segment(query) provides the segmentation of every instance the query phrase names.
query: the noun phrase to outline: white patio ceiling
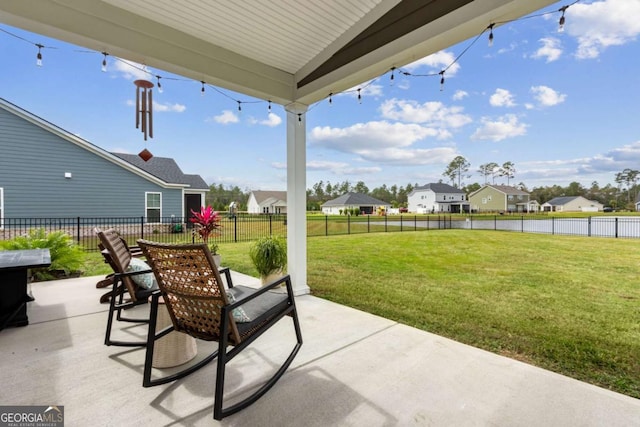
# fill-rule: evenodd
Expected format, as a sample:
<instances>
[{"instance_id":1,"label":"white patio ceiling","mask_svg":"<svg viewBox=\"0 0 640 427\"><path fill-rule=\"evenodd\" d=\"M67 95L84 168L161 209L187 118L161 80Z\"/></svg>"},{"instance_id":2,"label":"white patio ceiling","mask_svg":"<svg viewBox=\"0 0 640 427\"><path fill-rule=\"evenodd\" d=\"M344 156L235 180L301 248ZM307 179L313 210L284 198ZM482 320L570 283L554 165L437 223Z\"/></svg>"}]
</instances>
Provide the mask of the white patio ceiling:
<instances>
[{"instance_id":1,"label":"white patio ceiling","mask_svg":"<svg viewBox=\"0 0 640 427\"><path fill-rule=\"evenodd\" d=\"M393 67L400 67L478 34L491 23L511 20L551 4L553 0L228 0L0 0L0 22L147 65L162 70L248 95L282 104L296 102L307 105L385 73Z\"/></svg>"}]
</instances>

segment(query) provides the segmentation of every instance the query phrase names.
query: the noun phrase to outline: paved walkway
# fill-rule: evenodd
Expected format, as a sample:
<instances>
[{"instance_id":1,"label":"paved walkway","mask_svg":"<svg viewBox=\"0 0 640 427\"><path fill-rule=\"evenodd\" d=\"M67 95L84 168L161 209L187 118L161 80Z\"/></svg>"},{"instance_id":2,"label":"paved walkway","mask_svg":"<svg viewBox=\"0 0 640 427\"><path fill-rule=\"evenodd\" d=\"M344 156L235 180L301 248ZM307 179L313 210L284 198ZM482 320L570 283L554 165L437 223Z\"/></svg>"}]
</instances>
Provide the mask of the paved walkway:
<instances>
[{"instance_id":1,"label":"paved walkway","mask_svg":"<svg viewBox=\"0 0 640 427\"><path fill-rule=\"evenodd\" d=\"M640 426L640 400L609 391L394 322L308 295L296 298L305 342L291 368L268 394L249 408L218 423L212 419L215 365L211 364L189 377L171 384L150 388L141 387L144 352L139 349L107 347L102 344L106 319L106 305L97 303L102 291L95 289L96 277L33 284L32 291L36 299L28 308L30 325L23 328L10 328L0 332L0 405L64 405L66 426L226 425L230 426L519 426ZM228 371L226 389L231 401L252 385L267 371L274 369L294 344L293 327L287 318L233 361ZM144 328L121 325L118 334L144 337ZM256 279L234 273L234 283L256 285ZM200 356L211 348L211 343L198 342Z\"/></svg>"}]
</instances>

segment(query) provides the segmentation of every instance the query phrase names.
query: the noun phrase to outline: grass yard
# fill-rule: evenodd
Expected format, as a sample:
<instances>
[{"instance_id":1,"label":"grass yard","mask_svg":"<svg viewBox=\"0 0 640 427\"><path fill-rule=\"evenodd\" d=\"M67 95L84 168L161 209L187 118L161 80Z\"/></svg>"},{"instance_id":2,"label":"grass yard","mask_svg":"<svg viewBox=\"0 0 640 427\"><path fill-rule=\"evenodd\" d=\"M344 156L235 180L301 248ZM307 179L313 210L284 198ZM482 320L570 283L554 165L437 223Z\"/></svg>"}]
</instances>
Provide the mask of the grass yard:
<instances>
[{"instance_id":1,"label":"grass yard","mask_svg":"<svg viewBox=\"0 0 640 427\"><path fill-rule=\"evenodd\" d=\"M308 283L314 295L356 308L471 345L510 357L635 397L640 397L640 240L557 236L490 231L448 230L396 233L360 234L309 238L308 243ZM249 243L220 244L224 265L247 274L257 275L248 258Z\"/></svg>"}]
</instances>

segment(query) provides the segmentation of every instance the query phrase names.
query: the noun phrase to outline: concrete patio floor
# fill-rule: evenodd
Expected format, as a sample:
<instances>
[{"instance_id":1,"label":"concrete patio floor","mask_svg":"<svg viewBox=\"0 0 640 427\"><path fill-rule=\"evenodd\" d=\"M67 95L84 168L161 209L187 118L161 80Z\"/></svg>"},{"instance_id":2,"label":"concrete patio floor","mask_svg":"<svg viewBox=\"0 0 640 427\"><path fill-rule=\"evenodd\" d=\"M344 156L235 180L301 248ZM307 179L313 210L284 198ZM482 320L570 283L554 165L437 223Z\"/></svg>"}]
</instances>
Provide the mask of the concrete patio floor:
<instances>
[{"instance_id":1,"label":"concrete patio floor","mask_svg":"<svg viewBox=\"0 0 640 427\"><path fill-rule=\"evenodd\" d=\"M143 350L139 348L107 347L103 345L107 305L97 302L104 290L94 288L99 276L33 284L31 288L35 301L28 305L29 326L0 330L0 405L64 405L66 426L211 426L411 426L640 426L640 400L625 396L394 322L308 295L296 298L305 343L292 366L274 388L252 406L217 423L212 417L215 376L215 362L186 378L170 384L149 388L142 388ZM294 334L291 319L285 319L232 361L227 370L225 405L257 383L263 374L275 369L294 345ZM121 323L116 326L119 335L144 337L145 327ZM234 273L234 284L257 285L257 279ZM213 344L198 341L200 358Z\"/></svg>"}]
</instances>

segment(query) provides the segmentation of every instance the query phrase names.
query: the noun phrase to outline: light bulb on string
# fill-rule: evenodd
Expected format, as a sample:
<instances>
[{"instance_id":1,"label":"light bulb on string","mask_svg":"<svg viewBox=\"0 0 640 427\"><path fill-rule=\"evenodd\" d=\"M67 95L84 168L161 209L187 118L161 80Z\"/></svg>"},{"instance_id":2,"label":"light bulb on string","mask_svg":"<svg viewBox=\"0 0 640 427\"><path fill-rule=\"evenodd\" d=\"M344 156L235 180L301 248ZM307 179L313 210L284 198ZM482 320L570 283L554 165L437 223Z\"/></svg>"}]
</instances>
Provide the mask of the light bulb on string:
<instances>
[{"instance_id":1,"label":"light bulb on string","mask_svg":"<svg viewBox=\"0 0 640 427\"><path fill-rule=\"evenodd\" d=\"M103 58L101 66L101 70L102 72L106 72L107 70L107 59L108 53L106 52L102 52L103 56Z\"/></svg>"},{"instance_id":2,"label":"light bulb on string","mask_svg":"<svg viewBox=\"0 0 640 427\"><path fill-rule=\"evenodd\" d=\"M238 111L239 113L242 112L241 103L241 101L237 100L239 101L236 101L238 105Z\"/></svg>"},{"instance_id":3,"label":"light bulb on string","mask_svg":"<svg viewBox=\"0 0 640 427\"><path fill-rule=\"evenodd\" d=\"M300 126L302 125L302 121L301 116L302 118L302 113L297 113L298 119L298 125Z\"/></svg>"},{"instance_id":4,"label":"light bulb on string","mask_svg":"<svg viewBox=\"0 0 640 427\"><path fill-rule=\"evenodd\" d=\"M36 65L38 66L42 66L42 55L41 50L44 46L41 44L36 44L36 45L38 48L37 58Z\"/></svg>"},{"instance_id":5,"label":"light bulb on string","mask_svg":"<svg viewBox=\"0 0 640 427\"><path fill-rule=\"evenodd\" d=\"M205 82L203 81L201 81L202 86L201 89L201 96L204 96L205 92Z\"/></svg>"},{"instance_id":6,"label":"light bulb on string","mask_svg":"<svg viewBox=\"0 0 640 427\"><path fill-rule=\"evenodd\" d=\"M492 47L494 42L494 39L493 28L495 24L491 23L489 27L490 31L490 33L488 39L488 43L489 47Z\"/></svg>"},{"instance_id":7,"label":"light bulb on string","mask_svg":"<svg viewBox=\"0 0 640 427\"><path fill-rule=\"evenodd\" d=\"M392 85L393 87L394 81L394 73L396 68L394 67L391 68L390 85Z\"/></svg>"},{"instance_id":8,"label":"light bulb on string","mask_svg":"<svg viewBox=\"0 0 640 427\"><path fill-rule=\"evenodd\" d=\"M156 75L157 83L157 88L159 93L163 93L163 89L161 84L160 82L161 76L157 75Z\"/></svg>"},{"instance_id":9,"label":"light bulb on string","mask_svg":"<svg viewBox=\"0 0 640 427\"><path fill-rule=\"evenodd\" d=\"M271 105L271 100L268 100L268 113L271 113L272 106Z\"/></svg>"},{"instance_id":10,"label":"light bulb on string","mask_svg":"<svg viewBox=\"0 0 640 427\"><path fill-rule=\"evenodd\" d=\"M444 88L445 78L444 76L445 70L443 70L438 73L441 75L440 84L440 91L443 91Z\"/></svg>"},{"instance_id":11,"label":"light bulb on string","mask_svg":"<svg viewBox=\"0 0 640 427\"><path fill-rule=\"evenodd\" d=\"M361 88L358 88L357 91L358 93L357 98L360 105L362 103Z\"/></svg>"},{"instance_id":12,"label":"light bulb on string","mask_svg":"<svg viewBox=\"0 0 640 427\"><path fill-rule=\"evenodd\" d=\"M558 32L564 32L565 18L565 11L567 10L568 6L565 5L558 10L563 13L562 14L559 20L559 23Z\"/></svg>"},{"instance_id":13,"label":"light bulb on string","mask_svg":"<svg viewBox=\"0 0 640 427\"><path fill-rule=\"evenodd\" d=\"M332 104L332 99L333 93L330 93L329 96L328 101L331 106Z\"/></svg>"}]
</instances>

